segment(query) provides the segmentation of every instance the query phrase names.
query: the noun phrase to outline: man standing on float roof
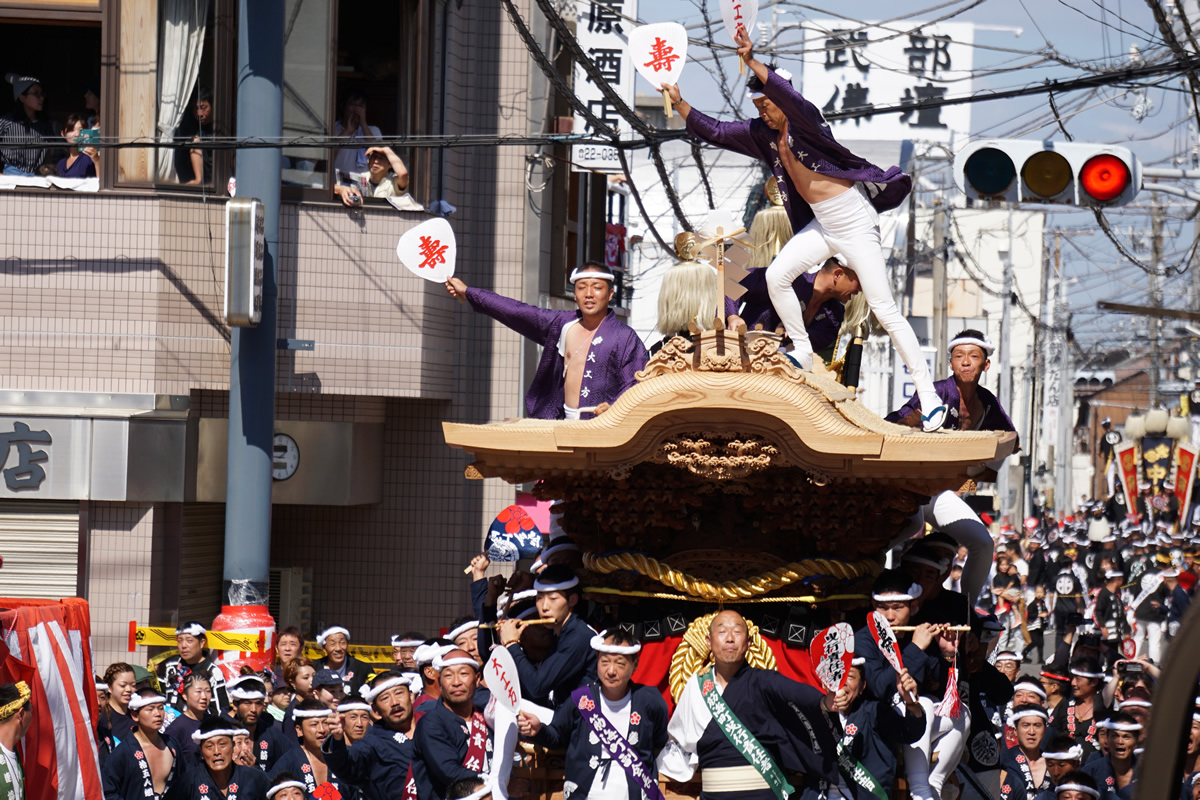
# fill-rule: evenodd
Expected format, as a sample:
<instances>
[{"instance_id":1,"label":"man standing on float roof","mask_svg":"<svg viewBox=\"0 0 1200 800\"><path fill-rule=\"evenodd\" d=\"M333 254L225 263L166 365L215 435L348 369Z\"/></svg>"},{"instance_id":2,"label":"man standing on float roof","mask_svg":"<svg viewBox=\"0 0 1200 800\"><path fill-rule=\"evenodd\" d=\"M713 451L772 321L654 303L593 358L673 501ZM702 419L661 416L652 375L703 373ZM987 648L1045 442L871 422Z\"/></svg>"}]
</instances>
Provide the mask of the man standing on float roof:
<instances>
[{"instance_id":1,"label":"man standing on float roof","mask_svg":"<svg viewBox=\"0 0 1200 800\"><path fill-rule=\"evenodd\" d=\"M807 312L795 294L793 283L799 276L821 267L828 259L839 253L858 277L865 299L906 363L926 409L922 423L926 432L939 429L947 410L938 400L930 372L912 328L899 310L892 295L880 242L879 213L898 207L911 190L911 179L896 166L884 171L837 143L819 109L796 91L785 76L755 60L748 33L738 31L738 52L753 73L748 85L760 118L748 121L719 122L698 111L682 100L678 87L664 85L692 135L708 143L762 160L775 176L795 233L766 271L770 299L795 345L791 355L807 370L813 365L813 352L805 327Z\"/></svg>"},{"instance_id":2,"label":"man standing on float roof","mask_svg":"<svg viewBox=\"0 0 1200 800\"><path fill-rule=\"evenodd\" d=\"M479 288L469 288L460 278L452 277L445 282L451 296L471 304L472 308L493 318L543 347L542 357L525 398L526 412L530 418L569 420L588 419L603 411L635 383L635 374L644 367L648 359L647 350L633 329L619 321L608 306L614 295L615 276L607 267L595 262L588 262L571 272L569 280L573 287L577 311L561 311L539 308Z\"/></svg>"},{"instance_id":3,"label":"man standing on float roof","mask_svg":"<svg viewBox=\"0 0 1200 800\"><path fill-rule=\"evenodd\" d=\"M1013 423L993 393L980 385L982 376L988 370L995 345L982 331L965 328L948 343L951 376L934 384L939 403L949 409L944 427L949 430L1015 431ZM969 550L962 577L962 590L970 598L975 598L988 580L994 553L994 542L979 517L956 492L946 491L935 497L923 507L923 521L944 532ZM885 417L887 421L916 427L921 424L924 399L914 395L908 402ZM1003 460L989 464L987 473L977 477L983 480L993 480Z\"/></svg>"}]
</instances>

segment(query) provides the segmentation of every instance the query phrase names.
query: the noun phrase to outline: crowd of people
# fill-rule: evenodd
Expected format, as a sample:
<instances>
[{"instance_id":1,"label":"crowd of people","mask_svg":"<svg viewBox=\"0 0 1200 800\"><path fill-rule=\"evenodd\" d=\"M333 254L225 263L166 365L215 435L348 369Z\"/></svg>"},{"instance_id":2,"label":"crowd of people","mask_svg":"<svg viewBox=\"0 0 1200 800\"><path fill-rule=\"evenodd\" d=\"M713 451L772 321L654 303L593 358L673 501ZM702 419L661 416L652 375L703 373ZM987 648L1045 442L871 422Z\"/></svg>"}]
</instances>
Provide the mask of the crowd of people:
<instances>
[{"instance_id":1,"label":"crowd of people","mask_svg":"<svg viewBox=\"0 0 1200 800\"><path fill-rule=\"evenodd\" d=\"M963 560L959 543L938 531L914 538L872 584L871 603L895 631L902 663L897 670L858 613L853 662L842 688L827 689L749 665L750 627L737 609L718 610L707 631L711 662L690 678L672 708L663 687L635 683L641 645L626 628L598 632L584 620L580 551L565 535L550 541L537 559L523 559L509 577L490 576L486 554L472 560L469 592L472 614L448 622L437 635L410 631L392 636L392 663L366 663L354 657L349 629L333 625L315 638L322 657L308 659L301 632L291 627L277 633L272 665L228 679L206 648L206 627L193 621L176 629L178 652L150 671L125 663L111 664L97 684L101 709L98 729L105 800L141 798L363 798L367 800L446 800L487 795L493 763L494 701L481 669L493 649L506 649L516 667L524 701L517 725L523 740L564 753L563 797L659 798L659 780L696 781L704 797L892 798L900 785L916 800L963 797L1073 800L1132 797L1172 611L1185 607L1200 572L1191 544L1145 553L1140 532L1132 542L1078 542L1070 521L1051 531L1058 543L1047 547L1046 532L1031 526L1009 541L1000 536L994 579L979 595L994 604L991 612L954 587ZM1012 606L1023 606L1054 638L1053 654L1044 662L1006 640ZM27 722L28 693L0 686L0 742L8 757ZM1123 653L1122 642L1146 615L1165 624L1157 652ZM1200 792L1200 706L1186 748L1182 800ZM1129 584L1125 572L1162 576L1162 586ZM1005 582L1007 560L1024 582ZM1137 614L1153 596L1155 615ZM512 797L530 789L513 783Z\"/></svg>"}]
</instances>

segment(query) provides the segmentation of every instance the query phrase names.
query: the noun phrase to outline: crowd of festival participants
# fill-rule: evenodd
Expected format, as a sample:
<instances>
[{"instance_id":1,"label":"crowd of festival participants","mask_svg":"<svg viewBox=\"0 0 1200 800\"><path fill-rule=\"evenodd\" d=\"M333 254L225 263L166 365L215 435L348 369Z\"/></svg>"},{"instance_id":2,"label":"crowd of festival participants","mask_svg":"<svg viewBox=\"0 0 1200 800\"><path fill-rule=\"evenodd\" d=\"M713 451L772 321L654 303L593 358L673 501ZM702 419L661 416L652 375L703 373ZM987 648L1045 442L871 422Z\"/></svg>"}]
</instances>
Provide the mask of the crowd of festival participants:
<instances>
[{"instance_id":1,"label":"crowd of festival participants","mask_svg":"<svg viewBox=\"0 0 1200 800\"><path fill-rule=\"evenodd\" d=\"M1125 540L1090 542L1082 521L1033 526L998 545L994 578L978 594L960 584L965 548L938 531L913 539L873 583L872 604L897 632L904 665L898 674L864 624L856 630L853 665L842 690L829 691L747 664L748 626L736 609L720 610L707 633L713 661L688 683L671 712L661 688L633 682L641 644L623 630L597 631L585 621L578 550L565 536L551 541L536 560L524 559L510 577L486 577L490 563L483 554L473 560L469 596L473 614L447 623L442 635L404 631L392 637L393 664L366 664L350 654L351 631L335 625L316 636L323 658L305 659L301 631L286 628L276 636L275 664L229 680L210 657L204 625L191 622L177 629L178 654L160 664L155 675L126 663L112 664L97 683L101 704L98 729L105 800L157 798L436 800L486 797L493 755L491 696L480 667L494 647L509 650L531 710L520 713L518 728L523 740L566 753L563 797L658 799L659 778L697 783L705 797L755 800L792 795L811 798L894 797L902 785L912 798L1093 799L1132 796L1162 654L1200 572L1194 547L1170 528L1149 545L1140 526ZM28 689L0 686L0 742L9 758L29 724ZM1200 797L1200 708L1188 739L1182 798ZM1161 625L1162 635L1138 637L1144 651L1123 658L1119 643L1146 625ZM1035 631L1052 632L1056 645L1044 663L1026 648ZM1024 614L1013 649L998 649L1010 635L1015 608ZM1163 581L1148 593L1130 576L1156 574ZM529 789L513 783L512 797Z\"/></svg>"},{"instance_id":2,"label":"crowd of festival participants","mask_svg":"<svg viewBox=\"0 0 1200 800\"><path fill-rule=\"evenodd\" d=\"M894 797L901 786L915 800L980 797L1010 800L1094 800L1132 797L1160 664L1197 583L1196 531L1147 507L1131 522L1103 503L1089 503L1067 520L1035 519L1021 530L992 532L958 494L934 496L903 532L871 591L871 607L846 617L856 627L853 661L843 686L831 691L748 665L749 627L737 609L719 609L707 632L712 659L671 704L660 687L634 683L641 645L623 630L590 627L579 581L580 553L567 538L552 539L535 561L520 561L510 577L489 577L486 556L474 559L465 618L446 621L445 632L400 632L392 638L394 665L365 664L351 655L351 631L336 625L315 636L323 657L306 659L301 630L278 631L274 665L228 680L207 651L205 626L194 621L177 629L178 653L152 674L126 663L111 664L96 682L102 705L97 728L105 800L263 800L478 800L491 793L493 704L480 670L494 647L510 652L529 710L519 714L518 733L533 744L566 752L562 800L661 800L659 778L685 783L711 800L760 800ZM948 345L951 378L934 383L914 335L891 297L879 247L878 213L899 205L912 183L899 169L881 170L837 144L818 110L791 87L789 77L758 62L744 33L739 41L759 119L727 123L708 118L667 87L691 134L708 143L760 158L776 179L776 196L794 235L770 265L751 277L742 303L725 306L729 329L764 320L785 330L789 355L804 369L831 343L851 298L861 293L909 366L917 392L888 419L924 430L1013 430L1008 415L980 382L995 347L981 331L963 330ZM577 312L539 309L450 278L449 293L543 346L542 358L525 399L529 417L573 420L601 415L629 387L649 356L639 337L608 309L616 277L602 265L587 264L572 272ZM28 686L0 685L0 797L24 798L18 744L31 722ZM660 305L661 333L711 325L714 309L670 307L687 297L712 298L716 279L700 270L700 292L666 294ZM1200 715L1195 710L1180 798L1200 798ZM898 639L900 659L889 658L865 623L869 611L881 612ZM1128 638L1137 644L1133 658L1121 654ZM510 784L514 798L530 788Z\"/></svg>"}]
</instances>

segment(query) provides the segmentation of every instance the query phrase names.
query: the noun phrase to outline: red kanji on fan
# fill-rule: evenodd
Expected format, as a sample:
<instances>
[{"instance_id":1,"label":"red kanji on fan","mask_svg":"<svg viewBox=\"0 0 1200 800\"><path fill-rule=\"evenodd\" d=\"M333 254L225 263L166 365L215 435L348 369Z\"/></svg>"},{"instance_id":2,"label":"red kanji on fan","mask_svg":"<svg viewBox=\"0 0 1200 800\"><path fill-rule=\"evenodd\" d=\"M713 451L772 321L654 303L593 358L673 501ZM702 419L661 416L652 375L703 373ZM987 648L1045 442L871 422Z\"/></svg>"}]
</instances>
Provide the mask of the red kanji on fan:
<instances>
[{"instance_id":1,"label":"red kanji on fan","mask_svg":"<svg viewBox=\"0 0 1200 800\"><path fill-rule=\"evenodd\" d=\"M440 240L434 238L429 236L421 236L420 239L419 251L424 260L417 266L420 268L432 268L439 264L446 264L445 255L448 249L448 245L443 245Z\"/></svg>"},{"instance_id":2,"label":"red kanji on fan","mask_svg":"<svg viewBox=\"0 0 1200 800\"><path fill-rule=\"evenodd\" d=\"M651 49L650 58L652 59L643 65L652 68L656 73L664 69L671 70L673 67L673 61L680 59L679 55L675 54L674 48L667 44L665 40L660 37L656 37Z\"/></svg>"}]
</instances>

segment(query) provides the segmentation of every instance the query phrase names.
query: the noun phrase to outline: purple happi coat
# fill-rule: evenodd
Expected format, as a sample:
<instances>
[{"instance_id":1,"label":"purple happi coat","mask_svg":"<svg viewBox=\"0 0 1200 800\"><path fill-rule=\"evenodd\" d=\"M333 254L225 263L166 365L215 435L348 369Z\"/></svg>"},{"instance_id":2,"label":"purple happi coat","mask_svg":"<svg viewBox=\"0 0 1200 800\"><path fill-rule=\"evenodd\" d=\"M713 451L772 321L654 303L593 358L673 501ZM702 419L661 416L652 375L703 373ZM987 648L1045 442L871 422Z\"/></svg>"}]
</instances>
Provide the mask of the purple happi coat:
<instances>
[{"instance_id":1,"label":"purple happi coat","mask_svg":"<svg viewBox=\"0 0 1200 800\"><path fill-rule=\"evenodd\" d=\"M467 299L475 310L487 315L543 347L541 359L525 398L526 413L531 418L564 419L564 359L558 349L561 332L565 325L581 316L578 311L559 311L540 308L478 288L467 288ZM635 374L644 367L648 359L648 352L633 329L618 320L611 309L595 332L587 354L580 394L581 408L615 402L620 395L635 383ZM580 418L589 419L595 415L584 411Z\"/></svg>"},{"instance_id":2,"label":"purple happi coat","mask_svg":"<svg viewBox=\"0 0 1200 800\"><path fill-rule=\"evenodd\" d=\"M815 173L863 183L872 204L880 212L897 208L911 190L911 178L895 166L886 171L854 154L837 142L819 109L776 73L770 70L763 92L784 113L788 121L788 144L797 161ZM762 160L775 176L795 234L815 218L810 206L803 200L781 162L777 148L778 132L772 130L760 118L731 122L720 122L692 108L687 116L686 128L689 133L707 143Z\"/></svg>"},{"instance_id":3,"label":"purple happi coat","mask_svg":"<svg viewBox=\"0 0 1200 800\"><path fill-rule=\"evenodd\" d=\"M984 407L984 414L975 430L1016 431L1009 417L994 394L980 385L976 390L978 398ZM949 430L959 430L961 397L955 378L951 376L933 384L936 392L948 409L948 414L942 429ZM915 394L899 409L885 416L886 421L899 423L914 412L922 413L919 397Z\"/></svg>"}]
</instances>

